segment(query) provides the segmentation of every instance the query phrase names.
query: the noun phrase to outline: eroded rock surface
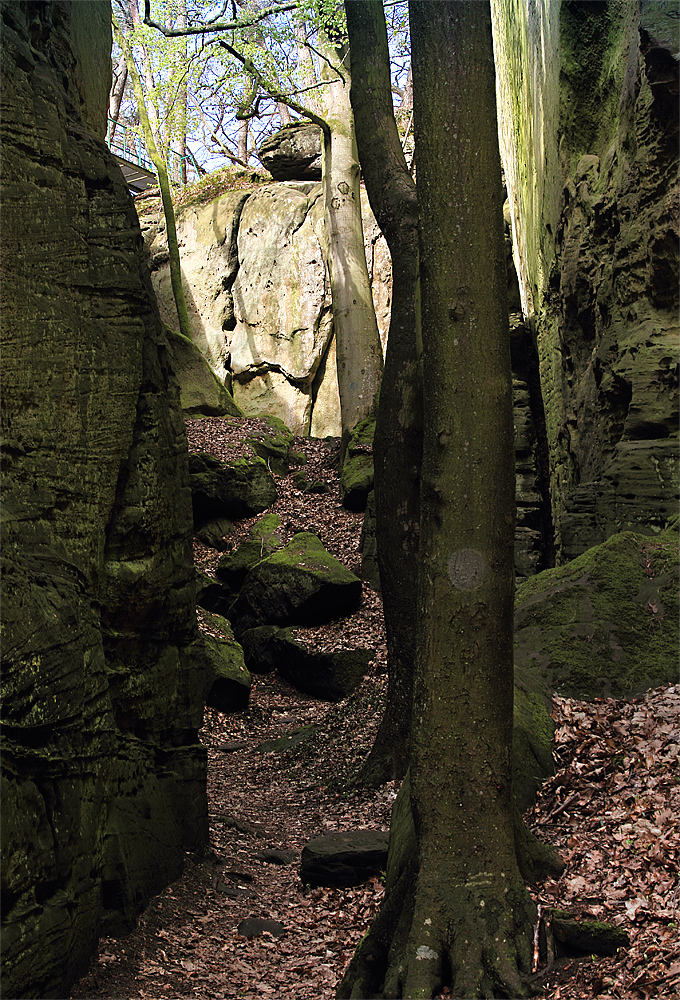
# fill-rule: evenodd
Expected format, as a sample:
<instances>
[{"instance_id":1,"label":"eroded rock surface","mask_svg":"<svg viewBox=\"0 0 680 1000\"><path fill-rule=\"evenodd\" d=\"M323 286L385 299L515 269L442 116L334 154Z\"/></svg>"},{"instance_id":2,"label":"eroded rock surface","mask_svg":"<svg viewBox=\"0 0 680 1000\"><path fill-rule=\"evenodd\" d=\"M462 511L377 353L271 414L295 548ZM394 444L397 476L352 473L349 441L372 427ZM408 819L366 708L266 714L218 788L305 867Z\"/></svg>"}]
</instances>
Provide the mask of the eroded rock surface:
<instances>
[{"instance_id":1,"label":"eroded rock surface","mask_svg":"<svg viewBox=\"0 0 680 1000\"><path fill-rule=\"evenodd\" d=\"M2 180L3 358L2 369L3 579L2 646L3 702L2 807L3 995L20 998L69 996L69 985L83 971L101 933L124 930L153 894L180 874L185 854L206 842L205 751L196 738L203 716L205 664L196 626L187 445L177 383L169 367L167 341L148 281L142 276L143 246L136 213L118 166L104 144L111 36L109 3L2 3Z\"/></svg>"},{"instance_id":2,"label":"eroded rock surface","mask_svg":"<svg viewBox=\"0 0 680 1000\"><path fill-rule=\"evenodd\" d=\"M220 378L232 386L234 399L246 415L264 414L281 419L295 435L340 436L340 413L321 187L317 182L289 181L261 186L258 190L228 192L207 205L191 205L177 211L177 225L185 290L193 339ZM391 296L391 264L389 252L362 190L365 248L378 324L384 347L388 331ZM175 330L178 325L171 289L165 229L146 217L145 222L154 285L163 319Z\"/></svg>"},{"instance_id":3,"label":"eroded rock surface","mask_svg":"<svg viewBox=\"0 0 680 1000\"><path fill-rule=\"evenodd\" d=\"M508 183L523 310L537 338L558 558L570 559L621 530L657 532L676 510L678 461L678 61L677 8L673 3L632 3L583 5L541 0L532 8L493 0L502 157Z\"/></svg>"}]
</instances>

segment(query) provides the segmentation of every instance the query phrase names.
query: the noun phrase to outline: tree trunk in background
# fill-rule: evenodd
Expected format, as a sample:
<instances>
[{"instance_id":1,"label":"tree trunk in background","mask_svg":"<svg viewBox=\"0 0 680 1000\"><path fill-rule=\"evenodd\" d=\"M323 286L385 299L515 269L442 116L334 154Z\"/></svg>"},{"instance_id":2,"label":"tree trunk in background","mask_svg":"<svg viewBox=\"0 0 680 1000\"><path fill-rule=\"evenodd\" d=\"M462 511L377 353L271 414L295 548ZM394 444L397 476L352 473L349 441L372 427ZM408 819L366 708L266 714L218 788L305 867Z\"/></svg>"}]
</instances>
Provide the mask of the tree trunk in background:
<instances>
[{"instance_id":1,"label":"tree trunk in background","mask_svg":"<svg viewBox=\"0 0 680 1000\"><path fill-rule=\"evenodd\" d=\"M185 36L178 40L180 45L179 58L179 66L180 78L177 96L178 105L177 126L178 135L177 146L180 159L179 166L179 182L185 186L187 182L187 118L188 96L188 76L187 37ZM184 30L187 26L187 0L181 0L177 21L177 27Z\"/></svg>"},{"instance_id":2,"label":"tree trunk in background","mask_svg":"<svg viewBox=\"0 0 680 1000\"><path fill-rule=\"evenodd\" d=\"M240 121L239 120L237 134L237 155L239 160L245 165L247 165L248 157L248 144L249 120L245 119Z\"/></svg>"},{"instance_id":3,"label":"tree trunk in background","mask_svg":"<svg viewBox=\"0 0 680 1000\"><path fill-rule=\"evenodd\" d=\"M108 117L111 121L107 123L108 133L107 141L111 143L115 135L117 121L127 79L127 66L124 55L122 52L113 71L112 82L109 99Z\"/></svg>"},{"instance_id":4,"label":"tree trunk in background","mask_svg":"<svg viewBox=\"0 0 680 1000\"><path fill-rule=\"evenodd\" d=\"M373 747L361 770L360 781L372 785L403 778L408 768L414 659L419 525L419 478L422 449L421 387L418 367L419 331L418 213L415 186L409 174L393 114L386 27L381 0L346 3L353 85L351 95L360 160L371 207L389 246L392 260L393 292L389 334L374 438L374 461L378 555L387 638L389 683L386 709Z\"/></svg>"},{"instance_id":5,"label":"tree trunk in background","mask_svg":"<svg viewBox=\"0 0 680 1000\"><path fill-rule=\"evenodd\" d=\"M149 155L157 171L166 225L172 289L178 316L180 333L191 339L191 332L182 283L180 258L177 237L174 211L166 161L159 153L156 144L146 108L141 80L136 68L129 41L114 22L114 35L124 54L134 90L142 130Z\"/></svg>"},{"instance_id":6,"label":"tree trunk in background","mask_svg":"<svg viewBox=\"0 0 680 1000\"><path fill-rule=\"evenodd\" d=\"M281 102L277 102L276 105L280 121L281 127L291 124L292 120L288 106Z\"/></svg>"},{"instance_id":7,"label":"tree trunk in background","mask_svg":"<svg viewBox=\"0 0 680 1000\"><path fill-rule=\"evenodd\" d=\"M365 256L360 197L360 174L350 96L350 70L347 46L336 47L322 38L318 45L328 61L323 64L322 79L330 81L323 89L324 117L330 129L331 137L324 136L324 154L323 175L325 213L328 243L342 428L343 452L350 432L370 412L382 375L382 348L372 298Z\"/></svg>"},{"instance_id":8,"label":"tree trunk in background","mask_svg":"<svg viewBox=\"0 0 680 1000\"><path fill-rule=\"evenodd\" d=\"M412 2L410 6L421 238L423 405L423 441L416 655L410 776L395 806L384 905L351 963L337 996L367 997L380 990L385 997L430 998L448 981L454 997L525 997L519 972L530 967L534 907L520 874L515 845L512 783L514 463L511 378L500 172L495 107L494 72L489 4L472 0Z\"/></svg>"}]
</instances>

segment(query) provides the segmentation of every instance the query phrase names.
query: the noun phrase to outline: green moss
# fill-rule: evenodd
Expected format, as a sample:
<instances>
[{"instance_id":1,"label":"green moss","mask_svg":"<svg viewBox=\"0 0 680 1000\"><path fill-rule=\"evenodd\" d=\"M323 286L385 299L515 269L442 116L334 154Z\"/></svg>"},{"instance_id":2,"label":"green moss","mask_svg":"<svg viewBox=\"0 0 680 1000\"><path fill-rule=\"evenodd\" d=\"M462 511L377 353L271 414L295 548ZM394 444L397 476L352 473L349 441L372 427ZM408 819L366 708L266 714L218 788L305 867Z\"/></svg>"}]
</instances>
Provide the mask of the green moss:
<instances>
[{"instance_id":1,"label":"green moss","mask_svg":"<svg viewBox=\"0 0 680 1000\"><path fill-rule=\"evenodd\" d=\"M629 21L636 16L636 4L628 1L596 4L571 0L560 5L560 41L562 57L561 78L561 124L563 165L566 172L572 174L580 157L585 153L604 155L617 134L620 96L630 33Z\"/></svg>"},{"instance_id":2,"label":"green moss","mask_svg":"<svg viewBox=\"0 0 680 1000\"><path fill-rule=\"evenodd\" d=\"M672 528L654 537L624 532L591 549L564 567L548 570L520 585L516 597L516 665L540 671L550 687L568 695L591 697L609 695L624 697L673 680L677 672L678 624L677 618L678 584L678 533Z\"/></svg>"},{"instance_id":3,"label":"green moss","mask_svg":"<svg viewBox=\"0 0 680 1000\"><path fill-rule=\"evenodd\" d=\"M246 439L257 455L265 461L270 469L275 475L284 476L288 474L291 465L303 465L306 461L306 457L291 448L295 437L282 420L274 416L266 415L261 415L261 419L266 420L273 432L271 435L261 432L252 435Z\"/></svg>"}]
</instances>

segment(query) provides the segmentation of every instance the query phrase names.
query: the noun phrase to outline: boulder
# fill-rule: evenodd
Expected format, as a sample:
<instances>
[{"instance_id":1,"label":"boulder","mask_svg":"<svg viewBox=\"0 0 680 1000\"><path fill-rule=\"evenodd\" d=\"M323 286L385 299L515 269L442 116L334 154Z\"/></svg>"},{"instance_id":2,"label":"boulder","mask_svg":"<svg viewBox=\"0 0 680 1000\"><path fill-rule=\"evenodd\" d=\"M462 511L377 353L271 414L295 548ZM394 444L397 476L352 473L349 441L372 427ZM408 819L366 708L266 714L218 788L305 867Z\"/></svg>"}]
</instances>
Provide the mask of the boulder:
<instances>
[{"instance_id":1,"label":"boulder","mask_svg":"<svg viewBox=\"0 0 680 1000\"><path fill-rule=\"evenodd\" d=\"M342 504L349 510L360 512L366 509L368 495L373 487L374 472L373 467L373 442L376 420L374 407L372 412L354 428L350 434L341 471L341 484Z\"/></svg>"},{"instance_id":2,"label":"boulder","mask_svg":"<svg viewBox=\"0 0 680 1000\"><path fill-rule=\"evenodd\" d=\"M230 375L228 346L224 335L235 326L233 286L238 269L237 233L242 210L251 192L247 190L227 191L206 205L197 204L189 205L177 211L177 230L181 253L183 287L193 341L220 381L224 382ZM174 330L180 329L172 289L165 227L161 222L161 228L147 230L152 281L163 321Z\"/></svg>"},{"instance_id":3,"label":"boulder","mask_svg":"<svg viewBox=\"0 0 680 1000\"><path fill-rule=\"evenodd\" d=\"M346 832L330 833L309 841L303 849L300 872L301 882L313 886L329 886L338 887L359 885L373 877L378 876L386 870L390 833L372 830L359 830Z\"/></svg>"},{"instance_id":4,"label":"boulder","mask_svg":"<svg viewBox=\"0 0 680 1000\"><path fill-rule=\"evenodd\" d=\"M272 635L264 651L265 656L272 659L279 674L297 689L322 700L338 701L348 697L359 685L375 655L375 649L343 649L325 652L307 648L300 630L284 629Z\"/></svg>"},{"instance_id":5,"label":"boulder","mask_svg":"<svg viewBox=\"0 0 680 1000\"><path fill-rule=\"evenodd\" d=\"M180 386L180 401L184 414L191 417L212 416L244 416L231 395L217 376L193 340L174 331L166 327L172 366Z\"/></svg>"},{"instance_id":6,"label":"boulder","mask_svg":"<svg viewBox=\"0 0 680 1000\"><path fill-rule=\"evenodd\" d=\"M322 176L322 135L319 126L306 122L288 125L265 140L259 148L258 153L261 162L276 181L301 180L320 180Z\"/></svg>"},{"instance_id":7,"label":"boulder","mask_svg":"<svg viewBox=\"0 0 680 1000\"><path fill-rule=\"evenodd\" d=\"M318 367L332 336L332 319L329 280L322 247L325 236L321 186L282 184L265 186L251 195L244 208L238 235L239 268L234 283L235 327L228 335L231 369L234 379L234 397L245 413L276 413L276 409L262 406L260 398L263 379L271 385L270 395L280 399L284 411L277 413L295 434L308 434L312 405L312 385ZM290 407L299 398L300 415L296 420Z\"/></svg>"},{"instance_id":8,"label":"boulder","mask_svg":"<svg viewBox=\"0 0 680 1000\"><path fill-rule=\"evenodd\" d=\"M277 494L275 482L264 461L260 458L238 459L225 463L206 453L190 454L189 465L194 521L197 526L217 517L243 518L252 516L265 510L275 502Z\"/></svg>"},{"instance_id":9,"label":"boulder","mask_svg":"<svg viewBox=\"0 0 680 1000\"><path fill-rule=\"evenodd\" d=\"M256 522L251 528L251 538L241 543L236 549L220 558L216 568L216 575L222 581L235 593L239 591L247 575L254 566L275 551L283 547L283 542L279 532L280 518L276 513L272 512Z\"/></svg>"},{"instance_id":10,"label":"boulder","mask_svg":"<svg viewBox=\"0 0 680 1000\"><path fill-rule=\"evenodd\" d=\"M228 586L205 573L197 569L196 574L197 583L196 588L196 605L208 611L222 615L226 615L234 599L232 592Z\"/></svg>"},{"instance_id":11,"label":"boulder","mask_svg":"<svg viewBox=\"0 0 680 1000\"><path fill-rule=\"evenodd\" d=\"M543 572L523 583L517 590L515 610L515 667L537 675L549 689L570 697L629 697L677 679L678 623L678 541L677 518L667 530L655 536L623 532L594 547L566 565Z\"/></svg>"},{"instance_id":12,"label":"boulder","mask_svg":"<svg viewBox=\"0 0 680 1000\"><path fill-rule=\"evenodd\" d=\"M282 629L275 626L261 626L246 631L240 637L247 665L255 673L268 673L275 670L297 689L322 700L339 701L349 696L361 681L375 655L375 649L343 649L331 651L317 651L306 645L304 634L300 629Z\"/></svg>"},{"instance_id":13,"label":"boulder","mask_svg":"<svg viewBox=\"0 0 680 1000\"><path fill-rule=\"evenodd\" d=\"M262 674L272 673L276 668L276 648L270 639L282 630L277 626L260 626L249 629L241 634L239 640L244 652L245 663L251 673Z\"/></svg>"},{"instance_id":14,"label":"boulder","mask_svg":"<svg viewBox=\"0 0 680 1000\"><path fill-rule=\"evenodd\" d=\"M226 518L222 518L218 517L202 525L195 533L195 537L204 544L216 549L220 551L224 551L228 544L227 537L233 532L233 523Z\"/></svg>"},{"instance_id":15,"label":"boulder","mask_svg":"<svg viewBox=\"0 0 680 1000\"><path fill-rule=\"evenodd\" d=\"M292 448L294 437L292 433L279 418L272 416L264 417L272 432L259 431L246 438L246 442L250 445L254 452L266 462L268 467L275 475L282 476L288 475L291 465L298 466L306 463L306 456L296 451Z\"/></svg>"},{"instance_id":16,"label":"boulder","mask_svg":"<svg viewBox=\"0 0 680 1000\"><path fill-rule=\"evenodd\" d=\"M258 563L248 574L238 597L230 612L236 636L259 625L320 624L352 613L361 602L361 581L326 551L317 536L305 532L296 534L284 548Z\"/></svg>"},{"instance_id":17,"label":"boulder","mask_svg":"<svg viewBox=\"0 0 680 1000\"><path fill-rule=\"evenodd\" d=\"M209 615L210 626L219 636L210 635L205 633L201 636L205 649L209 685L205 703L219 712L227 713L245 710L248 704L251 685L250 675L245 665L242 648L235 640L228 621L217 615Z\"/></svg>"},{"instance_id":18,"label":"boulder","mask_svg":"<svg viewBox=\"0 0 680 1000\"><path fill-rule=\"evenodd\" d=\"M190 205L177 209L177 229L192 339L222 383L232 386L235 403L249 416L265 414L280 418L295 434L321 437L341 434L335 346L332 330L330 286L326 257L321 184L293 181L223 194L207 205ZM379 329L384 346L388 330L391 298L391 264L386 243L371 212L364 190L361 194L365 249ZM174 329L179 328L171 289L166 234L149 225L148 240L153 282L164 321Z\"/></svg>"}]
</instances>

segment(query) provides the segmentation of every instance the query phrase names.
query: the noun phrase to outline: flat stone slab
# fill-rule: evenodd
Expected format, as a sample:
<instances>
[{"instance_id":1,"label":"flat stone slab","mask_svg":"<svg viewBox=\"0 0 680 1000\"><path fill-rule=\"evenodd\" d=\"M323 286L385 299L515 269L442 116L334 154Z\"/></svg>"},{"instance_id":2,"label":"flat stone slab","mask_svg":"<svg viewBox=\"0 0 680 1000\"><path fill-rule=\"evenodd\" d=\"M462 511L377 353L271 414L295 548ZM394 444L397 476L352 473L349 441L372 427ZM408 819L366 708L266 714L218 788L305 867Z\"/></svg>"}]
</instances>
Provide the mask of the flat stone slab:
<instances>
[{"instance_id":1,"label":"flat stone slab","mask_svg":"<svg viewBox=\"0 0 680 1000\"><path fill-rule=\"evenodd\" d=\"M328 834L310 841L303 849L300 872L301 882L314 886L353 886L361 884L385 871L387 863L389 832L361 830Z\"/></svg>"}]
</instances>

